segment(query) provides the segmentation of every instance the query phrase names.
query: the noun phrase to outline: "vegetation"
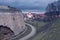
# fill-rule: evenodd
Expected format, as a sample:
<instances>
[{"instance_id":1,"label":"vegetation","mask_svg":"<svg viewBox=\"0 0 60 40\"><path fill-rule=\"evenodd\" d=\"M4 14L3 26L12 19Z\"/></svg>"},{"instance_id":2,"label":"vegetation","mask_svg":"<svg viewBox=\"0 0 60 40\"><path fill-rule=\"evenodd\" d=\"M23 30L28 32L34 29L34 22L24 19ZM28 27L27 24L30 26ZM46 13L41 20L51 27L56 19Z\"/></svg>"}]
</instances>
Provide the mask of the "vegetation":
<instances>
[{"instance_id":1,"label":"vegetation","mask_svg":"<svg viewBox=\"0 0 60 40\"><path fill-rule=\"evenodd\" d=\"M60 0L56 1L50 4L47 5L49 6L47 6L45 15L47 15L48 16L50 20L56 19L56 16L60 15Z\"/></svg>"},{"instance_id":2,"label":"vegetation","mask_svg":"<svg viewBox=\"0 0 60 40\"><path fill-rule=\"evenodd\" d=\"M29 40L60 40L60 19L59 19L55 21L50 27L47 31L38 33L38 34L31 39Z\"/></svg>"},{"instance_id":3,"label":"vegetation","mask_svg":"<svg viewBox=\"0 0 60 40\"><path fill-rule=\"evenodd\" d=\"M43 26L45 26L47 23L48 22L38 21L33 20L35 21L25 21L28 23L34 26L34 28L35 26L38 32Z\"/></svg>"},{"instance_id":4,"label":"vegetation","mask_svg":"<svg viewBox=\"0 0 60 40\"><path fill-rule=\"evenodd\" d=\"M51 20L51 22L55 21L50 27L47 31L43 32L39 32L35 37L32 37L34 38L29 40L60 40L60 19L58 19L58 18L60 14L60 0L59 0L57 1L56 1L50 4L47 5L49 6L47 6L45 15L47 16L47 19ZM42 22L36 21L31 21L29 22L30 21L26 22L29 23L33 25L37 28L38 31L44 27L47 23L40 21ZM56 21L56 19L57 19L57 20Z\"/></svg>"},{"instance_id":5,"label":"vegetation","mask_svg":"<svg viewBox=\"0 0 60 40\"><path fill-rule=\"evenodd\" d=\"M60 19L58 20L57 20L47 32L40 40L60 40Z\"/></svg>"},{"instance_id":6,"label":"vegetation","mask_svg":"<svg viewBox=\"0 0 60 40\"><path fill-rule=\"evenodd\" d=\"M42 31L43 26L44 28L47 23L48 22L38 21L33 20L35 21L25 21L28 23L34 26L34 28L35 26L37 30L37 34L33 37L27 40L38 40L40 37L41 36L46 33L41 32L43 33L39 32L41 29Z\"/></svg>"},{"instance_id":7,"label":"vegetation","mask_svg":"<svg viewBox=\"0 0 60 40\"><path fill-rule=\"evenodd\" d=\"M4 36L3 35L0 31L0 40L2 40Z\"/></svg>"}]
</instances>

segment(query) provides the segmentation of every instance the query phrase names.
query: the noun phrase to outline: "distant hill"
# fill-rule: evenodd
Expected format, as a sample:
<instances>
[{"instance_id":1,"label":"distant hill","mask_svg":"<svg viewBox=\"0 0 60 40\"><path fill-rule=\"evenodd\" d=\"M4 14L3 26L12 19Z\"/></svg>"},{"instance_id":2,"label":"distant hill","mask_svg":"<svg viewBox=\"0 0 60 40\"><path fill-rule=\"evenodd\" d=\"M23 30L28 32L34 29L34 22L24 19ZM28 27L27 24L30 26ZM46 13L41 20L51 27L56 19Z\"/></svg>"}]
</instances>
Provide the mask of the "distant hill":
<instances>
[{"instance_id":1,"label":"distant hill","mask_svg":"<svg viewBox=\"0 0 60 40\"><path fill-rule=\"evenodd\" d=\"M6 6L0 6L0 12L3 11L20 11L20 12L22 11L14 7Z\"/></svg>"}]
</instances>

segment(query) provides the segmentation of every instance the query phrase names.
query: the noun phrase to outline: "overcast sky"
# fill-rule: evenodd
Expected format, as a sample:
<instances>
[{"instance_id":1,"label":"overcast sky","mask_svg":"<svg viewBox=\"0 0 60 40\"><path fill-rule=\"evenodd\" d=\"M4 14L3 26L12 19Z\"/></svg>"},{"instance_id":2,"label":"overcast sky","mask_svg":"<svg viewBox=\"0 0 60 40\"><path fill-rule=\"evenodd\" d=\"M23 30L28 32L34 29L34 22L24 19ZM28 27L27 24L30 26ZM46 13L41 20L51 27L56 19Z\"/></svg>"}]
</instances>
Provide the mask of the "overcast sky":
<instances>
[{"instance_id":1,"label":"overcast sky","mask_svg":"<svg viewBox=\"0 0 60 40\"><path fill-rule=\"evenodd\" d=\"M40 8L44 9L48 4L49 3L56 1L57 0L0 0L0 5L7 5L17 7L23 9L29 9L27 8L31 9L29 8L36 9L40 9Z\"/></svg>"}]
</instances>

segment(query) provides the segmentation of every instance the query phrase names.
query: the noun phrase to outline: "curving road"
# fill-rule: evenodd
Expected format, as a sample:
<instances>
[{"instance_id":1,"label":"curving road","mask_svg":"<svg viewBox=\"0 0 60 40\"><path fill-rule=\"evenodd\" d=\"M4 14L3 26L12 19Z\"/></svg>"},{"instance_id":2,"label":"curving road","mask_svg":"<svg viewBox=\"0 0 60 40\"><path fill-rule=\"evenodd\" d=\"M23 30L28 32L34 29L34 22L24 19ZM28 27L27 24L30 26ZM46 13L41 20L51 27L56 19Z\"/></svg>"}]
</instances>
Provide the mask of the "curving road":
<instances>
[{"instance_id":1,"label":"curving road","mask_svg":"<svg viewBox=\"0 0 60 40\"><path fill-rule=\"evenodd\" d=\"M26 36L18 40L26 40L30 38L35 35L36 31L36 28L35 27L31 25L26 23L26 25L30 26L32 30L33 31L29 32L31 33Z\"/></svg>"}]
</instances>

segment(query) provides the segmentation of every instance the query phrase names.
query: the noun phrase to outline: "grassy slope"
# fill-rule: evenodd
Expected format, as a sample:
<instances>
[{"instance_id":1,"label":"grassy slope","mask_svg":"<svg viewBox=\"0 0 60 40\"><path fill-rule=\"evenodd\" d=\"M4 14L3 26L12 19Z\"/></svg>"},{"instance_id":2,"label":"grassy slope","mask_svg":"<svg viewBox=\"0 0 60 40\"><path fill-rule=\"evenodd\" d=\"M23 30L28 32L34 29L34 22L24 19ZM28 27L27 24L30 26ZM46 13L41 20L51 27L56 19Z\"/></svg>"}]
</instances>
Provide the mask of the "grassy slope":
<instances>
[{"instance_id":1,"label":"grassy slope","mask_svg":"<svg viewBox=\"0 0 60 40\"><path fill-rule=\"evenodd\" d=\"M48 23L46 23L42 21L38 22L40 21L28 21L26 22L34 26L34 28L35 26L38 31L41 27L42 27L47 24Z\"/></svg>"},{"instance_id":2,"label":"grassy slope","mask_svg":"<svg viewBox=\"0 0 60 40\"><path fill-rule=\"evenodd\" d=\"M4 37L2 33L0 31L0 40L4 38L2 37Z\"/></svg>"},{"instance_id":3,"label":"grassy slope","mask_svg":"<svg viewBox=\"0 0 60 40\"><path fill-rule=\"evenodd\" d=\"M41 39L38 40L60 40L60 19L58 20L57 20L47 32Z\"/></svg>"},{"instance_id":4,"label":"grassy slope","mask_svg":"<svg viewBox=\"0 0 60 40\"><path fill-rule=\"evenodd\" d=\"M28 21L26 22L36 27L37 31L38 31L43 27L45 27L43 26L47 24L47 23L42 21L38 22L40 21ZM41 35L44 36L41 34L46 34L42 32L43 33L39 33L33 37L27 40L38 40L39 39Z\"/></svg>"},{"instance_id":5,"label":"grassy slope","mask_svg":"<svg viewBox=\"0 0 60 40\"><path fill-rule=\"evenodd\" d=\"M45 32L39 33L34 37L32 37L34 38L30 40L60 40L60 19L58 19L48 30L44 33Z\"/></svg>"}]
</instances>

